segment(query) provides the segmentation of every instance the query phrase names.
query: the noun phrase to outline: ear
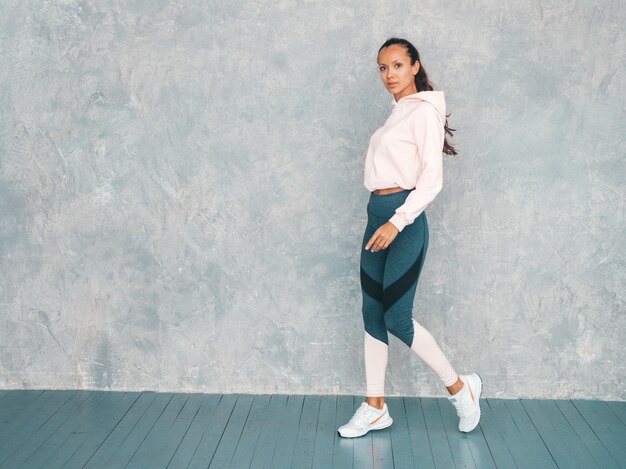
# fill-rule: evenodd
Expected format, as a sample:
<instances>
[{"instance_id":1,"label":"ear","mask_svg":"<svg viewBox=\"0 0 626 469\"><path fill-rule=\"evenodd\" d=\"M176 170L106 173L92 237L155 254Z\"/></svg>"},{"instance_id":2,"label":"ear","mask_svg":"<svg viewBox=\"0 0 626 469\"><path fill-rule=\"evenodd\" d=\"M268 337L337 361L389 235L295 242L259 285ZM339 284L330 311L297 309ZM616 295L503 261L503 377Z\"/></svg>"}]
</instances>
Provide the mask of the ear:
<instances>
[{"instance_id":1,"label":"ear","mask_svg":"<svg viewBox=\"0 0 626 469\"><path fill-rule=\"evenodd\" d=\"M413 75L416 75L418 72L420 67L420 63L417 59L415 63L415 64L412 65L412 69Z\"/></svg>"}]
</instances>

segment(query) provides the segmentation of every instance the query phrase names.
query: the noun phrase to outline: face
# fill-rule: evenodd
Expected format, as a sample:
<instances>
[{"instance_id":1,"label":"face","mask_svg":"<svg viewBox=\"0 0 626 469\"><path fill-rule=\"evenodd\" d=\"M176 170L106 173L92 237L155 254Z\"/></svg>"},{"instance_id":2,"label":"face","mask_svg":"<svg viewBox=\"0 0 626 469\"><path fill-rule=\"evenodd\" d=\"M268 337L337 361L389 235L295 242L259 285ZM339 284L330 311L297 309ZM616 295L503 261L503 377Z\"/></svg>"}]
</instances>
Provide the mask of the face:
<instances>
[{"instance_id":1,"label":"face","mask_svg":"<svg viewBox=\"0 0 626 469\"><path fill-rule=\"evenodd\" d=\"M414 77L417 73L420 65L418 60L411 66L411 59L406 50L402 45L394 44L381 50L378 56L378 64L380 77L388 91L393 94L396 101L405 96L417 92L414 81Z\"/></svg>"}]
</instances>

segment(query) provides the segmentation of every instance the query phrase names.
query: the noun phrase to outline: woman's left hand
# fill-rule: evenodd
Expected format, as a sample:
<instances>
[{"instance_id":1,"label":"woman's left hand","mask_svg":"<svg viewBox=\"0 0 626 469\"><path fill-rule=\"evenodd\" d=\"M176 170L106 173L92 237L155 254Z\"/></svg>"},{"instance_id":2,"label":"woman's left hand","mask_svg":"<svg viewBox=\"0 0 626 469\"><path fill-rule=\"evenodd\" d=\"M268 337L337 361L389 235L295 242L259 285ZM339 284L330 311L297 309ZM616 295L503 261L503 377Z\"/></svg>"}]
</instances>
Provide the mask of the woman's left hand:
<instances>
[{"instance_id":1,"label":"woman's left hand","mask_svg":"<svg viewBox=\"0 0 626 469\"><path fill-rule=\"evenodd\" d=\"M390 222L386 222L375 231L365 247L366 250L372 247L371 252L376 252L381 249L386 249L395 238L399 232L397 228Z\"/></svg>"}]
</instances>

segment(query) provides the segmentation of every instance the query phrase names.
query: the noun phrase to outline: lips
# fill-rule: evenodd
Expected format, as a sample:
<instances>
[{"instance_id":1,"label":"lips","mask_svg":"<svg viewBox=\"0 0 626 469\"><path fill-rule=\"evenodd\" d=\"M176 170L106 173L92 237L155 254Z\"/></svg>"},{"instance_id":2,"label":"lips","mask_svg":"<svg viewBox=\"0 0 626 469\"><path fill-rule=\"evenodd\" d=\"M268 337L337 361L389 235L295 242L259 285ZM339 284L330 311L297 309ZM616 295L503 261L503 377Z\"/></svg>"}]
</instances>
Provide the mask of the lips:
<instances>
[{"instance_id":1,"label":"lips","mask_svg":"<svg viewBox=\"0 0 626 469\"><path fill-rule=\"evenodd\" d=\"M394 86L398 84L399 83L396 82L392 83L388 83L388 86Z\"/></svg>"}]
</instances>

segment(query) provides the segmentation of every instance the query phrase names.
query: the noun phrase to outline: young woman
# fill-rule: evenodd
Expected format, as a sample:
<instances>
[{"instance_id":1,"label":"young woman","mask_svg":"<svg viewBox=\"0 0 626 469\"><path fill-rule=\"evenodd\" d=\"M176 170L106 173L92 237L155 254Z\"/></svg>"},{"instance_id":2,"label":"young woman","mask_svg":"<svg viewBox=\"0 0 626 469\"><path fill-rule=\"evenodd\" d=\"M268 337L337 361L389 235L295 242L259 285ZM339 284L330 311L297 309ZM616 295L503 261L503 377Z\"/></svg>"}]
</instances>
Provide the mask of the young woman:
<instances>
[{"instance_id":1,"label":"young woman","mask_svg":"<svg viewBox=\"0 0 626 469\"><path fill-rule=\"evenodd\" d=\"M337 430L342 437L359 437L370 431L389 427L393 421L384 402L384 386L388 352L388 333L393 334L420 356L438 375L450 394L448 398L456 408L461 432L469 432L478 425L480 417L479 399L482 391L482 380L477 374L457 375L431 334L412 317L412 308L417 283L427 252L429 233L425 210L442 188L442 153L457 155L455 148L446 141L445 134L453 135L447 125L444 91L434 91L415 47L405 39L391 38L382 45L377 56L380 77L387 90L393 94L391 113L384 124L371 137L365 161L364 185L371 192L367 209L368 220L363 239L360 262L360 279L363 298L362 311L365 331L364 352L367 396L349 422Z\"/></svg>"}]
</instances>

